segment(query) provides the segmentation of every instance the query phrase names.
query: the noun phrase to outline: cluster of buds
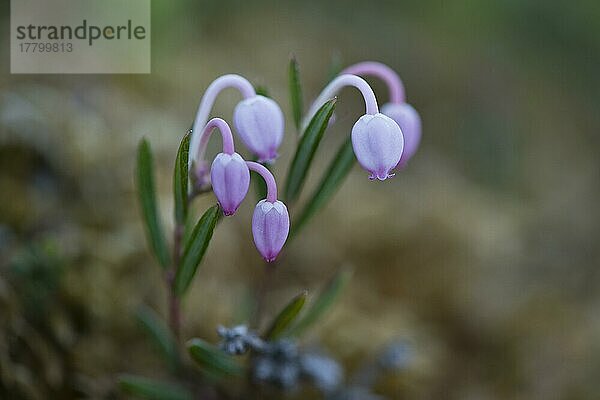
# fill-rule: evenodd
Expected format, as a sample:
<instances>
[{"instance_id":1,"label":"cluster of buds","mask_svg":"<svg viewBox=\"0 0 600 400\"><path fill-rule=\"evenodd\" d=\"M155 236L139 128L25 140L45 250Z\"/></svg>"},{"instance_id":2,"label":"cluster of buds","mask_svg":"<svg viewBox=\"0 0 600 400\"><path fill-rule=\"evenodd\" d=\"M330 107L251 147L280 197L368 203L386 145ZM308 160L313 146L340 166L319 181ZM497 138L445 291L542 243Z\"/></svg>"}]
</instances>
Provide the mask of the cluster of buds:
<instances>
[{"instance_id":1,"label":"cluster of buds","mask_svg":"<svg viewBox=\"0 0 600 400\"><path fill-rule=\"evenodd\" d=\"M273 163L278 156L278 149L282 142L284 133L284 116L278 104L271 99L257 94L251 83L241 76L231 74L218 77L207 89L200 103L193 127L189 154L193 180L197 188L205 188L210 184L225 215L232 216L246 197L249 187L251 170L257 172L266 182L267 196L256 205L252 221L252 231L255 245L265 260L269 262L275 260L287 239L290 223L287 207L277 196L277 185L272 174L262 163ZM355 86L361 93L365 102L365 114L359 118L352 128L351 137L354 152L360 165L369 172L369 179L384 180L394 175L392 171L404 167L415 152L420 141L421 125L419 115L405 100L403 84L397 74L387 66L373 62L364 62L349 67L327 85L311 106L302 124L303 131L319 108L345 86ZM233 120L235 128L241 140L258 162L247 161L235 151L232 131L225 120L218 118L208 119L216 98L221 91L230 87L237 89L243 98L234 109ZM374 92L365 80L357 75L374 75L384 80L390 89L390 102L384 105L380 112ZM220 130L223 140L222 152L216 155L210 166L205 157L209 137L215 128Z\"/></svg>"},{"instance_id":2,"label":"cluster of buds","mask_svg":"<svg viewBox=\"0 0 600 400\"><path fill-rule=\"evenodd\" d=\"M207 121L209 114L218 94L225 88L233 87L239 90L244 98L235 108L233 117L236 130L245 146L262 162L273 162L283 138L284 124L283 112L275 101L257 94L250 82L238 75L224 75L213 82L207 89L202 99L193 125L190 146L189 159L195 186L204 187L209 183L225 216L233 216L248 193L250 181L250 170L255 171L265 180L267 188L267 197L257 203L251 225L256 247L267 262L273 262L283 247L289 233L290 221L286 205L277 198L277 187L275 179L271 172L260 163L245 160L235 149L233 134L227 122L219 117ZM215 156L209 169L205 157L207 144L214 129L218 129L222 136L222 151Z\"/></svg>"},{"instance_id":3,"label":"cluster of buds","mask_svg":"<svg viewBox=\"0 0 600 400\"><path fill-rule=\"evenodd\" d=\"M400 169L404 167L416 152L419 146L421 137L421 120L418 113L406 100L405 90L402 81L396 72L384 64L376 62L362 62L353 65L343 70L342 74L352 74L362 76L374 76L383 80L387 87L389 92L389 102L385 104L381 107L381 112L395 121L401 129L404 140L404 145L401 157L395 169Z\"/></svg>"},{"instance_id":4,"label":"cluster of buds","mask_svg":"<svg viewBox=\"0 0 600 400\"><path fill-rule=\"evenodd\" d=\"M359 90L365 101L365 115L361 116L354 125L351 134L353 149L358 161L363 168L370 173L369 178L383 180L394 176L392 171L404 167L417 150L421 135L421 120L416 110L405 101L405 94L404 87L400 78L392 69L383 64L375 62L361 62L353 65L343 70L340 75L331 81L313 103L302 123L303 130L323 103L334 96L344 87L351 86ZM366 81L358 75L366 76L371 75L381 78L387 84L390 95L390 101L382 107L380 112L374 92Z\"/></svg>"}]
</instances>

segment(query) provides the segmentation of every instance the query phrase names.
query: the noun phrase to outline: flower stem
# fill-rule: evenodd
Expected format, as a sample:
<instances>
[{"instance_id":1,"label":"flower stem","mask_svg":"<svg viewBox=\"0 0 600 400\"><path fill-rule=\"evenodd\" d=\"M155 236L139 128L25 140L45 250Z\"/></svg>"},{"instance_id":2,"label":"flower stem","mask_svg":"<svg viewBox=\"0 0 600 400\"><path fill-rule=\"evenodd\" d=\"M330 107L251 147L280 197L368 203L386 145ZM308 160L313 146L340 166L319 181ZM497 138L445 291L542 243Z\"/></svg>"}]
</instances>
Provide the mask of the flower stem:
<instances>
[{"instance_id":1,"label":"flower stem","mask_svg":"<svg viewBox=\"0 0 600 400\"><path fill-rule=\"evenodd\" d=\"M219 93L226 88L232 87L238 90L245 99L256 95L254 88L250 82L241 76L233 74L228 74L220 77L213 81L206 90L200 102L193 126L192 131L192 136L189 151L189 165L191 165L195 155L205 151L200 149L200 142L201 130L207 123L210 112Z\"/></svg>"},{"instance_id":2,"label":"flower stem","mask_svg":"<svg viewBox=\"0 0 600 400\"><path fill-rule=\"evenodd\" d=\"M226 121L220 118L212 118L205 126L202 132L201 131L200 142L198 152L195 156L195 160L199 161L203 161L204 159L206 148L210 137L214 129L219 129L222 136L222 149L224 153L231 155L235 152L233 135L229 126Z\"/></svg>"},{"instance_id":3,"label":"flower stem","mask_svg":"<svg viewBox=\"0 0 600 400\"><path fill-rule=\"evenodd\" d=\"M378 62L361 62L348 67L341 72L341 74L350 74L362 76L374 76L383 80L388 88L389 92L389 99L390 103L401 103L405 102L405 91L403 83L398 74L392 69L386 65Z\"/></svg>"},{"instance_id":4,"label":"flower stem","mask_svg":"<svg viewBox=\"0 0 600 400\"><path fill-rule=\"evenodd\" d=\"M273 203L277 201L277 187L275 179L273 175L266 167L259 163L251 161L245 161L249 169L259 174L264 180L266 184L267 190L266 201Z\"/></svg>"},{"instance_id":5,"label":"flower stem","mask_svg":"<svg viewBox=\"0 0 600 400\"><path fill-rule=\"evenodd\" d=\"M377 114L379 110L375 94L367 82L363 79L355 75L345 74L337 77L327 85L312 104L309 110L302 121L302 131L304 131L313 117L324 103L335 96L341 89L347 86L352 86L356 88L360 91L365 103L366 114L372 115Z\"/></svg>"}]
</instances>

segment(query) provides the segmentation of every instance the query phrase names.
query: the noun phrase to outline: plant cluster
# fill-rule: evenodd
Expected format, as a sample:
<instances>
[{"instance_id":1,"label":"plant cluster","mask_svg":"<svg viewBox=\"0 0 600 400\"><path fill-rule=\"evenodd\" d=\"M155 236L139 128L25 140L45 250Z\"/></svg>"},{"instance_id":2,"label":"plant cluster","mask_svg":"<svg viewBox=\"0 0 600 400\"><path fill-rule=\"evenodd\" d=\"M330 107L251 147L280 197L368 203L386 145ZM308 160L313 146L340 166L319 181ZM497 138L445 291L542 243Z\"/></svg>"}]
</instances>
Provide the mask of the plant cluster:
<instances>
[{"instance_id":1,"label":"plant cluster","mask_svg":"<svg viewBox=\"0 0 600 400\"><path fill-rule=\"evenodd\" d=\"M239 75L224 75L212 82L203 95L192 127L181 141L176 158L173 179L175 230L170 251L160 220L156 198L151 147L145 139L141 141L138 152L136 179L149 244L165 273L165 281L169 290L169 323L164 323L156 313L147 308L141 309L138 318L163 351L177 383L167 383L129 375L120 376L120 385L127 392L150 399L190 399L199 397L208 390L223 398L236 397L222 383L229 379L244 380L249 390L260 391L267 387L293 391L306 384L318 389L326 399L380 399L370 391L379 373L404 366L410 352L405 343L389 345L353 379L346 378L342 366L321 350L303 348L298 339L326 313L350 278L349 270L341 270L306 308L308 292L301 292L285 306L264 330L260 325L265 292L257 293L255 318L246 324L230 327L218 326L217 331L222 342L213 345L200 338L189 339L184 347L203 373L190 375L180 344L180 303L190 286L221 217L233 217L248 194L252 171L264 180L264 197L256 204L252 220L252 235L256 248L266 262L266 275L273 272L275 262L285 244L325 205L348 174L356 160L369 174L369 179L384 181L406 166L418 147L421 134L421 123L418 113L406 102L403 83L394 71L379 62L364 62L353 65L340 72L323 90L304 114L298 63L292 58L289 67L290 104L299 140L281 194L269 166L277 160L279 148L284 138L284 114L276 101L258 92L251 83ZM358 89L364 99L365 112L354 124L351 134L340 148L304 207L297 213L286 205L294 205L301 193L315 154L327 128L332 125L337 93L347 85ZM208 118L218 94L226 88L237 88L243 98L234 109L233 118L234 132L224 118ZM380 109L374 92L362 76L376 76L386 82L391 100ZM189 206L196 198L210 193L214 194L217 204L206 210L196 223ZM216 128L222 137L222 150L209 161L206 144ZM234 131L252 156L252 160L246 160L235 150Z\"/></svg>"}]
</instances>

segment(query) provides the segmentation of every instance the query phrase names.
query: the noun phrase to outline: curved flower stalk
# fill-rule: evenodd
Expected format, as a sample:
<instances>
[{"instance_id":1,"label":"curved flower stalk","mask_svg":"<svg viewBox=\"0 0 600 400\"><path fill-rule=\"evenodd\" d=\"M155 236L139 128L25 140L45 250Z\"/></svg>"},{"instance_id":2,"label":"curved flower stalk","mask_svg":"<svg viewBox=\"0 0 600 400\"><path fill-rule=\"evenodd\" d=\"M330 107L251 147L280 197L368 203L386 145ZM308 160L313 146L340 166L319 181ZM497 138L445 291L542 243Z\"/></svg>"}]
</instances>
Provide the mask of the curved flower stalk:
<instances>
[{"instance_id":1,"label":"curved flower stalk","mask_svg":"<svg viewBox=\"0 0 600 400\"><path fill-rule=\"evenodd\" d=\"M249 169L258 173L266 181L267 191L266 199L259 201L255 208L252 221L252 231L255 245L263 257L268 262L272 262L276 259L287 239L289 233L290 223L289 214L286 205L277 199L277 188L275 179L271 172L261 164L254 162L246 162Z\"/></svg>"},{"instance_id":2,"label":"curved flower stalk","mask_svg":"<svg viewBox=\"0 0 600 400\"><path fill-rule=\"evenodd\" d=\"M203 142L197 133L207 122L212 108L219 93L226 88L233 87L242 93L243 100L235 107L234 118L236 128L243 142L260 160L271 161L277 156L277 150L282 141L284 125L283 113L276 102L261 95L257 95L251 83L240 75L228 74L218 78L209 85L201 100L192 129L193 134L190 142L189 163L191 167L193 160L196 164L195 171L205 174L197 176L199 184L205 183L208 168L204 158L207 142Z\"/></svg>"},{"instance_id":3,"label":"curved flower stalk","mask_svg":"<svg viewBox=\"0 0 600 400\"><path fill-rule=\"evenodd\" d=\"M200 146L205 148L209 138L215 128L220 130L222 137L223 145L222 152L218 154L213 161L211 166L210 173L213 190L224 213L227 216L233 215L244 199L249 189L250 177L249 169L244 160L239 154L235 152L233 137L230 127L223 119L217 118L213 118L205 126L200 137Z\"/></svg>"},{"instance_id":4,"label":"curved flower stalk","mask_svg":"<svg viewBox=\"0 0 600 400\"><path fill-rule=\"evenodd\" d=\"M344 69L341 74L353 74L363 76L374 76L383 80L387 86L389 91L389 103L384 104L381 109L382 113L393 119L400 127L404 136L404 151L396 168L400 168L404 167L416 152L419 146L421 138L421 120L419 114L410 104L406 103L405 88L398 74L392 69L386 65L378 62L360 62Z\"/></svg>"},{"instance_id":5,"label":"curved flower stalk","mask_svg":"<svg viewBox=\"0 0 600 400\"><path fill-rule=\"evenodd\" d=\"M398 124L389 117L380 112L374 92L365 80L352 74L342 74L328 84L311 106L302 124L302 129L304 130L321 105L334 96L344 87L353 86L361 92L365 102L365 114L354 125L352 129L352 143L354 152L361 166L370 173L369 178L383 180L393 176L391 172L399 162L403 153L404 141L402 132Z\"/></svg>"}]
</instances>

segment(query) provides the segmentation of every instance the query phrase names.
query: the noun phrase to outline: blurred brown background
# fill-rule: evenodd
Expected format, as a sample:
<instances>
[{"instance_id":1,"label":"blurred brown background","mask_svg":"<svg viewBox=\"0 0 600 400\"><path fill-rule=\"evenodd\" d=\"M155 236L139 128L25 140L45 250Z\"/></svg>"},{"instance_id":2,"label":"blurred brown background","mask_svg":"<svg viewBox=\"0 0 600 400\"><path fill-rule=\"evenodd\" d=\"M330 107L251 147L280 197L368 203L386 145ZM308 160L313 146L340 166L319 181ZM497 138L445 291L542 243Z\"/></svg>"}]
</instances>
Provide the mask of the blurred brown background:
<instances>
[{"instance_id":1,"label":"blurred brown background","mask_svg":"<svg viewBox=\"0 0 600 400\"><path fill-rule=\"evenodd\" d=\"M218 75L234 71L267 88L287 114L286 140L274 172L282 182L295 144L288 98L286 68L291 52L300 62L306 105L326 83L332 64L348 65L363 60L380 60L401 73L410 102L421 113L424 128L421 148L408 167L393 179L380 184L369 181L357 166L335 198L286 249L269 302L271 312L301 288L315 290L342 265L352 265L356 273L346 294L313 335L350 369L387 341L402 337L413 345L415 356L408 368L381 385L380 391L393 399L594 399L600 392L599 207L600 2L595 1L346 1L152 1L152 75L9 75L8 4L3 3L0 98L0 398L115 398L114 375L125 371L161 376L161 363L131 315L142 302L164 312L163 289L159 269L147 251L132 180L136 143L145 134L155 149L163 221L171 228L171 175L177 143L192 121L203 90ZM216 341L215 325L235 323L263 265L251 242L250 221L253 200L248 200L237 217L221 223L185 305L184 337L201 336ZM342 92L337 123L328 131L308 182L311 188L360 113L361 100L350 90ZM214 112L230 121L239 94L229 90L220 97ZM388 95L381 82L371 80L381 103ZM215 201L209 195L197 203L199 212Z\"/></svg>"}]
</instances>

